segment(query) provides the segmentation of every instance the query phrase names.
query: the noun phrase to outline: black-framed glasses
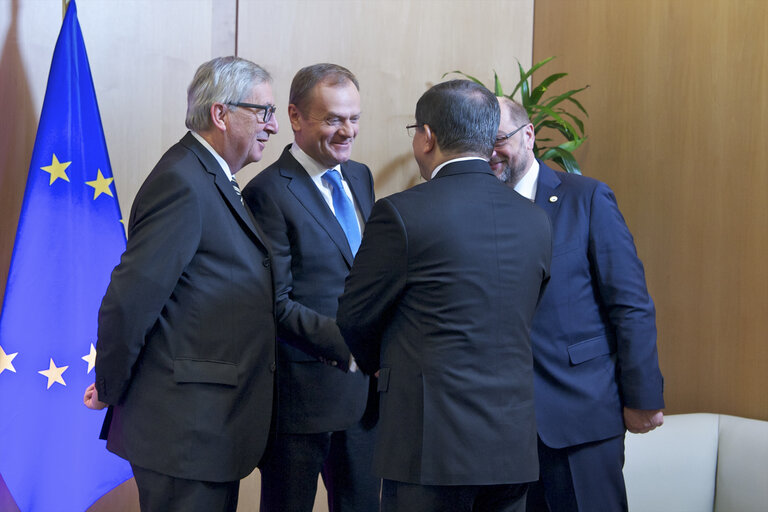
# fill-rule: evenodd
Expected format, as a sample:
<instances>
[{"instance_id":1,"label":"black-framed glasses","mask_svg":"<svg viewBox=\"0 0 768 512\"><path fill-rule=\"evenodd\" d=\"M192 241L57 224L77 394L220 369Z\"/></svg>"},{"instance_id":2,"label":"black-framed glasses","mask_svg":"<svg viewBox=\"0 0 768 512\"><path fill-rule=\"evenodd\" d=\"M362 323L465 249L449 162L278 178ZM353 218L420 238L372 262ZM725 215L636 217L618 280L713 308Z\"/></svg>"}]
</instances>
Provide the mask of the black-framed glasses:
<instances>
[{"instance_id":1,"label":"black-framed glasses","mask_svg":"<svg viewBox=\"0 0 768 512\"><path fill-rule=\"evenodd\" d=\"M408 125L405 127L410 138L414 136L416 131L422 125L416 124L410 124L412 125Z\"/></svg>"},{"instance_id":2,"label":"black-framed glasses","mask_svg":"<svg viewBox=\"0 0 768 512\"><path fill-rule=\"evenodd\" d=\"M256 109L257 110L263 110L263 117L262 122L265 123L269 122L277 107L274 105L267 105L255 104L243 102L232 102L226 104L233 106Z\"/></svg>"},{"instance_id":3,"label":"black-framed glasses","mask_svg":"<svg viewBox=\"0 0 768 512\"><path fill-rule=\"evenodd\" d=\"M531 123L527 123L506 134L501 136L496 136L494 144L496 146L500 146L505 143L505 142L519 131Z\"/></svg>"}]
</instances>

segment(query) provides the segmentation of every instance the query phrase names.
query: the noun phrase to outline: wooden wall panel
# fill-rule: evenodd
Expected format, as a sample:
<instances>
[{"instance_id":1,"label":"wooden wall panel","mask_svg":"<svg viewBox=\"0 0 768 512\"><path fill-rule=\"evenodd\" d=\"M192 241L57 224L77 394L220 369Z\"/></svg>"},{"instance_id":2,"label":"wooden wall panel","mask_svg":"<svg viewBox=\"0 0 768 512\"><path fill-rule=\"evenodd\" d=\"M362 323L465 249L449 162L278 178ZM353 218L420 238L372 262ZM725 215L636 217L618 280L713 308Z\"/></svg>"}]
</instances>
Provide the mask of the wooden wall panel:
<instances>
[{"instance_id":1,"label":"wooden wall panel","mask_svg":"<svg viewBox=\"0 0 768 512\"><path fill-rule=\"evenodd\" d=\"M548 68L569 72L569 87L590 84L582 99L591 116L587 124L590 139L579 153L584 172L611 185L635 238L658 314L659 345L668 413L703 411L732 414L768 420L768 268L764 262L768 247L768 177L765 138L768 134L768 96L764 93L768 70L768 2L745 0L536 0L534 20L534 62L551 55L559 56Z\"/></svg>"}]
</instances>

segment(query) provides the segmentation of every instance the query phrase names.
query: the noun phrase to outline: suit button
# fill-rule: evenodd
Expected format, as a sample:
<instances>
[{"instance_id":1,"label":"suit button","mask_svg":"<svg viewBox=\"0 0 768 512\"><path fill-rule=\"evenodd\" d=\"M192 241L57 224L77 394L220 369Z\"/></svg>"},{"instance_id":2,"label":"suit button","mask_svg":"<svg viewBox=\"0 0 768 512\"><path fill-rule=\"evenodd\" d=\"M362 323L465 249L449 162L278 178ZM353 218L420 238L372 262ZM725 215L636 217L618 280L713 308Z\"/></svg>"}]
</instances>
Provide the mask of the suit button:
<instances>
[{"instance_id":1,"label":"suit button","mask_svg":"<svg viewBox=\"0 0 768 512\"><path fill-rule=\"evenodd\" d=\"M271 364L270 362L269 368L270 372L273 372L273 374L276 370L276 365L273 361Z\"/></svg>"},{"instance_id":2,"label":"suit button","mask_svg":"<svg viewBox=\"0 0 768 512\"><path fill-rule=\"evenodd\" d=\"M270 260L271 259L267 258L262 261L263 266L268 268L270 265Z\"/></svg>"}]
</instances>

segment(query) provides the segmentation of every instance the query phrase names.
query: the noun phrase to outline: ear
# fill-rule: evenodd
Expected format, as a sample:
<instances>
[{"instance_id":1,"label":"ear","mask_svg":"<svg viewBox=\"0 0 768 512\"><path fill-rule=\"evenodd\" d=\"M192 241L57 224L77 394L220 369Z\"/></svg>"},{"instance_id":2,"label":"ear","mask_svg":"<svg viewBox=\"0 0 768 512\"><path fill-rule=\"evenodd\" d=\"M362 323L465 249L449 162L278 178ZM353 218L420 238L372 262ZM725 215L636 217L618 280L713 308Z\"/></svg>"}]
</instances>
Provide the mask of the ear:
<instances>
[{"instance_id":1,"label":"ear","mask_svg":"<svg viewBox=\"0 0 768 512\"><path fill-rule=\"evenodd\" d=\"M214 103L211 107L210 111L211 119L212 124L218 129L222 131L227 131L227 126L226 119L225 119L229 112L229 110L227 106L221 103Z\"/></svg>"},{"instance_id":2,"label":"ear","mask_svg":"<svg viewBox=\"0 0 768 512\"><path fill-rule=\"evenodd\" d=\"M523 130L525 139L525 146L527 150L532 151L535 143L535 133L533 125L529 123Z\"/></svg>"},{"instance_id":3,"label":"ear","mask_svg":"<svg viewBox=\"0 0 768 512\"><path fill-rule=\"evenodd\" d=\"M427 124L423 125L424 136L424 140L422 148L425 153L428 153L434 150L436 146L436 138L434 132L432 132L430 126Z\"/></svg>"},{"instance_id":4,"label":"ear","mask_svg":"<svg viewBox=\"0 0 768 512\"><path fill-rule=\"evenodd\" d=\"M301 129L301 124L300 122L301 114L295 104L289 104L288 109L288 114L290 123L293 131L298 133Z\"/></svg>"}]
</instances>

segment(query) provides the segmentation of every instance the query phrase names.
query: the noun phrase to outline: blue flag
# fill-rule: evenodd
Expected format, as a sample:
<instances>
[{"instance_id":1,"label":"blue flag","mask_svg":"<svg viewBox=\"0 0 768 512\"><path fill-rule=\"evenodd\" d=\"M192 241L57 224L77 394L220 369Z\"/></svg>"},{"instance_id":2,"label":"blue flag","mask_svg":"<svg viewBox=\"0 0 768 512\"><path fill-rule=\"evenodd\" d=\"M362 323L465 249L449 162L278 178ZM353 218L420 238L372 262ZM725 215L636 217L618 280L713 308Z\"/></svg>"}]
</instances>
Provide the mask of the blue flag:
<instances>
[{"instance_id":1,"label":"blue flag","mask_svg":"<svg viewBox=\"0 0 768 512\"><path fill-rule=\"evenodd\" d=\"M125 248L125 236L85 46L77 18L75 1L71 0L55 48L20 215L0 323L0 473L21 512L83 511L110 490L133 476L128 463L107 451L104 442L98 439L104 413L85 408L82 397L86 387L93 382L98 310L112 271Z\"/></svg>"}]
</instances>

